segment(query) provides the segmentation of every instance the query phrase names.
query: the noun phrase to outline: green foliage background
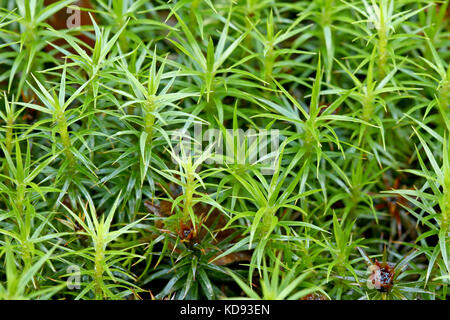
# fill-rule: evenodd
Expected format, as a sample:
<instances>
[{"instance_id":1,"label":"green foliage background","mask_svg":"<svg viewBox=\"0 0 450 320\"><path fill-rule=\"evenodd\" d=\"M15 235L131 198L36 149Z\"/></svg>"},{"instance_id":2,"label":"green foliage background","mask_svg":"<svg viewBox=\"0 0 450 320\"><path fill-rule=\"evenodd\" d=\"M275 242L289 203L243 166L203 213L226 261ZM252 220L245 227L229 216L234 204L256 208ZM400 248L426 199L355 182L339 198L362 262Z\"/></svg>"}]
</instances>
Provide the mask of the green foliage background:
<instances>
[{"instance_id":1,"label":"green foliage background","mask_svg":"<svg viewBox=\"0 0 450 320\"><path fill-rule=\"evenodd\" d=\"M257 299L446 299L449 281L450 167L449 136L450 124L450 14L449 1L409 0L337 0L285 1L277 0L83 1L82 26L57 28L54 22L65 18L81 1L0 1L0 299L218 299L242 296ZM263 175L261 163L212 163L207 141L196 141L206 151L199 155L183 153L176 157L176 130L182 129L194 136L195 124L223 131L227 145L239 159L250 160L249 145L226 134L226 129L280 130L280 154L273 174ZM380 292L366 283L375 259L395 264L393 280L388 292ZM223 223L208 223L207 217L220 216ZM163 204L171 208L162 213Z\"/></svg>"}]
</instances>

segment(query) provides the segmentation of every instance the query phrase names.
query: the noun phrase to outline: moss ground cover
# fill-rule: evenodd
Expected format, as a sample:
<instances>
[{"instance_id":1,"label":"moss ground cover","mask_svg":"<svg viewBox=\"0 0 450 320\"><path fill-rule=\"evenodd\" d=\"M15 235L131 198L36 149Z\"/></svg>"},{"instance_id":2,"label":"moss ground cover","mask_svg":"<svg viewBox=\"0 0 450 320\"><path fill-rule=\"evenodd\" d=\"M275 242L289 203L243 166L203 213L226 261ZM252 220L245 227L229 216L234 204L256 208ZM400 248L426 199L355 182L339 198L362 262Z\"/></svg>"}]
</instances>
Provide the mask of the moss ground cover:
<instances>
[{"instance_id":1,"label":"moss ground cover","mask_svg":"<svg viewBox=\"0 0 450 320\"><path fill-rule=\"evenodd\" d=\"M226 298L330 300L371 299L447 299L450 276L450 0L330 0L298 1L268 0L161 0L21 1L0 0L0 299L221 299Z\"/></svg>"}]
</instances>

